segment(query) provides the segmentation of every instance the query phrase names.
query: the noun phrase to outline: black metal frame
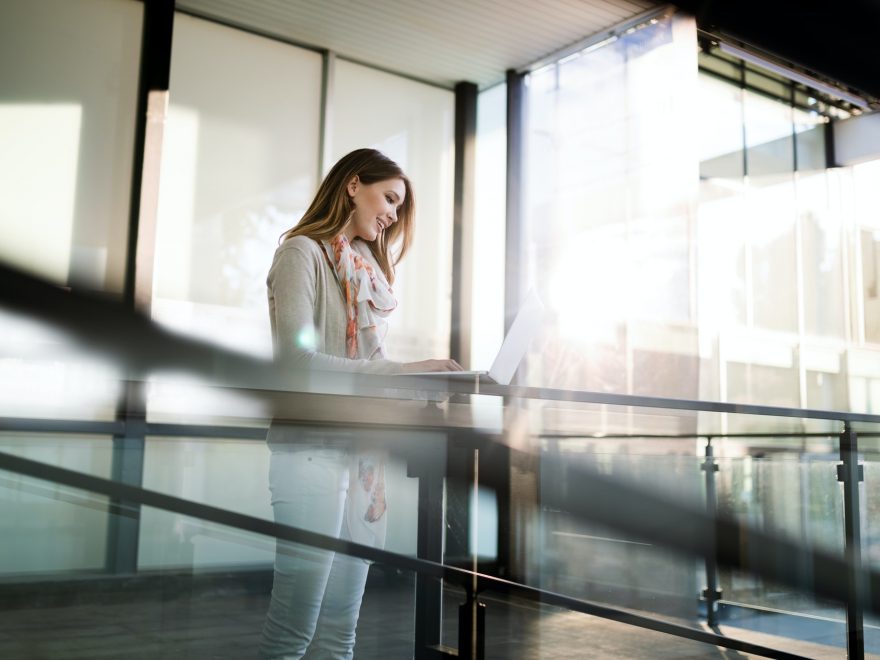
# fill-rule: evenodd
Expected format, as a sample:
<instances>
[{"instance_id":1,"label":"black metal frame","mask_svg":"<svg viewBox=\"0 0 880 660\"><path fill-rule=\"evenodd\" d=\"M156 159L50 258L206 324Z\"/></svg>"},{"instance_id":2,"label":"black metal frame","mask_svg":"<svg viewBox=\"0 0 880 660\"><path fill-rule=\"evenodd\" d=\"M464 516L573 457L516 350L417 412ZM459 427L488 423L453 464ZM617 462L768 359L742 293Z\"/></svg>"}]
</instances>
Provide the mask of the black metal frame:
<instances>
[{"instance_id":1,"label":"black metal frame","mask_svg":"<svg viewBox=\"0 0 880 660\"><path fill-rule=\"evenodd\" d=\"M861 547L859 483L864 480L864 469L858 462L858 437L850 423L846 422L840 437L840 458L842 463L838 465L837 472L838 480L843 484L845 555L848 561L850 569L846 577L848 596L846 603L847 641L847 652L849 658L856 660L864 659L864 605L866 585L861 582L862 551Z\"/></svg>"},{"instance_id":2,"label":"black metal frame","mask_svg":"<svg viewBox=\"0 0 880 660\"><path fill-rule=\"evenodd\" d=\"M509 330L519 308L522 296L525 267L523 263L525 240L524 233L523 185L526 141L524 131L526 125L525 86L526 73L509 70L506 75L506 92L507 96L506 111L506 224L505 247L505 287L504 296L505 332Z\"/></svg>"},{"instance_id":3,"label":"black metal frame","mask_svg":"<svg viewBox=\"0 0 880 660\"><path fill-rule=\"evenodd\" d=\"M138 260L139 251L144 252L143 235L155 237L155 226L147 227L143 223L155 223L155 218L141 218L144 177L151 175L145 169L151 93L169 91L175 0L151 0L144 2L134 149L129 209L128 241L123 290L123 304L131 310L137 310L139 301L145 293L139 290L153 279L153 260ZM142 484L145 439L144 428L146 418L145 391L142 382L131 381L124 384L116 410L116 420L124 423L125 434L114 434L110 474L114 480L134 485ZM134 573L137 569L140 509L136 503L119 500L111 500L111 512L125 511L127 515L109 515L106 554L106 569L112 573ZM152 256L154 251L151 244L145 252Z\"/></svg>"},{"instance_id":4,"label":"black metal frame","mask_svg":"<svg viewBox=\"0 0 880 660\"><path fill-rule=\"evenodd\" d=\"M461 364L470 366L471 312L470 308L472 299L470 280L472 269L476 146L478 87L471 82L459 82L455 88L454 166L453 215L451 316L450 323L450 356Z\"/></svg>"}]
</instances>

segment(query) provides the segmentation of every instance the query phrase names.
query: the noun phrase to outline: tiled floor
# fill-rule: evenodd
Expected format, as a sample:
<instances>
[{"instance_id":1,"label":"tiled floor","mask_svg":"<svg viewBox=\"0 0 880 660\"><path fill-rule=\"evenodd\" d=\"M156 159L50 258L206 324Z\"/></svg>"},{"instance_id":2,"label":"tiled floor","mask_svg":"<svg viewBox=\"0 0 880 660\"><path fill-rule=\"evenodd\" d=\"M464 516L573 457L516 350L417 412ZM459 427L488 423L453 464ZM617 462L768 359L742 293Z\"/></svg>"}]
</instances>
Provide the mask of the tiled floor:
<instances>
[{"instance_id":1,"label":"tiled floor","mask_svg":"<svg viewBox=\"0 0 880 660\"><path fill-rule=\"evenodd\" d=\"M64 607L27 607L0 612L0 659L78 658L122 658L126 660L165 658L207 659L212 658L253 659L269 595L222 588L214 592L185 596L178 595L116 603L95 603ZM597 618L533 604L489 599L487 603L487 659L577 658L746 658L745 654ZM392 660L412 657L413 587L377 584L368 588L362 610L355 657L364 660ZM724 633L812 657L841 658L844 650L729 629ZM444 625L445 643L455 646L457 625L455 615L460 597L450 592L445 600L449 615Z\"/></svg>"}]
</instances>

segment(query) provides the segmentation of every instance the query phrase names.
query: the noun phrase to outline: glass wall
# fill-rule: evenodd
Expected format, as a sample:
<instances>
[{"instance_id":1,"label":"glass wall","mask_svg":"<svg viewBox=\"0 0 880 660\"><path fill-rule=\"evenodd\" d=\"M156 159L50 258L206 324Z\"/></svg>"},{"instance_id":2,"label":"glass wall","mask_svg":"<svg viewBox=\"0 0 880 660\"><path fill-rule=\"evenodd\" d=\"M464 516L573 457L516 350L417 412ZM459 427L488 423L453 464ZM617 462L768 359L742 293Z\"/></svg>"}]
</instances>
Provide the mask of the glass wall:
<instances>
[{"instance_id":1,"label":"glass wall","mask_svg":"<svg viewBox=\"0 0 880 660\"><path fill-rule=\"evenodd\" d=\"M297 223L320 182L322 56L318 53L177 12L174 19L169 105L163 138L151 313L156 322L178 332L260 357L272 356L265 281L280 234ZM143 3L132 0L86 0L78 2L3 2L0 18L0 259L64 285L119 294L126 258ZM359 146L377 146L400 163L413 180L418 204L417 235L413 250L401 266L395 289L401 303L390 340L391 357L403 360L448 356L450 308L454 93L337 59L330 91L325 140L331 160ZM113 365L90 357L55 329L0 311L3 345L0 351L0 416L111 420L116 416L119 376ZM269 517L267 450L262 441L147 437L143 481L147 488ZM269 563L272 553L245 543L229 544L182 525L182 518L146 509L140 524L140 566L147 569ZM146 392L149 422L267 423L268 413L242 396L210 389L188 378L167 374L152 379ZM28 557L18 545L0 571L104 569L108 514L102 508L57 505L48 518L68 516L71 540L89 538L83 549L57 545L57 553ZM111 477L111 440L47 442L8 436L1 449L61 464L74 450L78 457L67 466ZM402 463L387 466L388 487L398 503L389 532L388 546L402 552L415 552L415 510L402 503L415 500L416 481L408 478ZM25 481L5 480L2 506L19 511L5 530L11 535L37 514L23 497ZM36 544L37 524L20 537ZM227 485L240 475L249 475L237 491ZM59 530L48 523L42 531L49 541Z\"/></svg>"},{"instance_id":2,"label":"glass wall","mask_svg":"<svg viewBox=\"0 0 880 660\"><path fill-rule=\"evenodd\" d=\"M280 235L299 220L317 186L321 71L321 58L319 54L177 13L174 28L168 118L163 147L154 277L153 317L162 324L240 351L266 357L272 356L265 279Z\"/></svg>"},{"instance_id":3,"label":"glass wall","mask_svg":"<svg viewBox=\"0 0 880 660\"><path fill-rule=\"evenodd\" d=\"M74 290L99 292L117 300L123 287L135 136L135 117L143 3L132 0L11 0L0 4L0 262ZM0 308L0 417L106 420L114 418L118 392L118 370L109 362L86 353L58 329ZM0 490L1 576L104 570L107 538L107 499L73 493L65 488L4 472ZM111 437L3 432L0 436L0 451L104 477L111 475Z\"/></svg>"},{"instance_id":4,"label":"glass wall","mask_svg":"<svg viewBox=\"0 0 880 660\"><path fill-rule=\"evenodd\" d=\"M528 383L570 389L796 407L862 411L880 410L880 337L870 308L875 295L877 180L877 162L840 169L826 166L827 123L847 115L826 98L714 51L697 53L695 25L681 16L641 27L528 75L524 202L529 283L541 291L549 309L548 332L529 359ZM842 547L842 499L834 470L836 426L828 438L755 438L720 444L719 505L725 514L837 553ZM578 419L579 435L546 438L541 468L542 494L565 478L553 466L592 462L622 476L634 473L660 491L675 486L691 502L704 477L694 460L705 450L699 434L773 433L773 421L752 416L654 417L647 428L633 426L633 414L599 407ZM638 606L668 612L694 604L689 582L677 578L675 587L654 582L638 568L656 563L667 574L690 575L693 569L654 549L633 545L638 561L623 560L610 549L622 541L604 530L580 529L547 508L533 534L542 541L532 558L536 578L564 585L557 577L576 574L608 601L629 604L637 591L646 594ZM837 617L834 608L743 575L724 574L725 598ZM551 427L573 417L573 409L540 410L541 424ZM644 432L669 438L643 442L636 436ZM798 421L790 430L821 430ZM600 439L614 434L634 436L616 441ZM580 554L570 544L588 544ZM582 557L596 558L594 569Z\"/></svg>"},{"instance_id":5,"label":"glass wall","mask_svg":"<svg viewBox=\"0 0 880 660\"><path fill-rule=\"evenodd\" d=\"M98 572L104 570L107 540L108 498L73 490L60 485L0 470L0 535L3 539L3 551L0 555L0 575L21 577L26 575L68 572ZM0 436L0 451L20 457L78 471L98 477L110 478L112 438L70 434L61 435L2 432Z\"/></svg>"},{"instance_id":6,"label":"glass wall","mask_svg":"<svg viewBox=\"0 0 880 660\"><path fill-rule=\"evenodd\" d=\"M143 4L132 0L86 0L74 3L57 0L11 0L0 6L0 260L68 286L121 293L125 260L133 154L138 71Z\"/></svg>"},{"instance_id":7,"label":"glass wall","mask_svg":"<svg viewBox=\"0 0 880 660\"><path fill-rule=\"evenodd\" d=\"M528 76L524 204L530 285L538 287L553 316L541 357L530 360L530 378L544 386L694 397L697 378L697 339L691 320L695 312L692 287L692 235L697 184L697 141L691 129L696 78L693 21L673 17L620 37L610 43L569 57ZM663 378L674 364L679 370L674 378Z\"/></svg>"},{"instance_id":8,"label":"glass wall","mask_svg":"<svg viewBox=\"0 0 880 660\"><path fill-rule=\"evenodd\" d=\"M322 63L320 54L178 13L175 20L170 103L162 161L153 307L153 318L179 331L261 357L272 356L265 279L280 235L298 222L318 186ZM417 205L417 234L413 249L401 266L394 288L401 305L393 318L388 342L390 357L405 360L448 355L451 266L452 137L454 101L453 93L337 59L328 96L327 168L347 151L364 146L376 147L397 161L413 180ZM152 438L147 443L144 481L158 490L271 518L267 480L269 452L263 443ZM200 529L180 529L182 517L153 511L143 519L140 562L143 567L245 565L272 560L263 547L241 554L241 547L206 537ZM148 416L155 421L233 420L236 415L258 419L266 413L243 398L208 390L184 379L163 378L151 383ZM389 545L405 552L415 552L415 539L408 528L416 513L401 505L389 530ZM388 487L401 502L415 499L416 481L406 478L404 465L392 464L387 469ZM240 552L234 559L217 552L230 546ZM241 483L244 490L229 490L227 483ZM194 414L195 401L203 415Z\"/></svg>"},{"instance_id":9,"label":"glass wall","mask_svg":"<svg viewBox=\"0 0 880 660\"><path fill-rule=\"evenodd\" d=\"M693 24L674 16L573 55L528 76L524 200L529 281L543 293L551 312L548 335L530 361L530 379L537 385L727 401L866 410L878 404L862 384L864 354L880 339L872 314L875 228L876 163L828 169L825 162L827 122L847 115L829 101L816 99L804 88L713 51L695 55ZM846 376L847 363L857 371Z\"/></svg>"},{"instance_id":10,"label":"glass wall","mask_svg":"<svg viewBox=\"0 0 880 660\"><path fill-rule=\"evenodd\" d=\"M452 214L454 95L451 91L416 82L337 58L331 97L331 123L328 133L330 159L326 164L327 170L339 158L355 148L372 147L385 153L399 164L412 181L416 203L415 239L411 250L399 266L393 288L399 306L389 319L388 354L394 360L409 361L448 356L451 301Z\"/></svg>"},{"instance_id":11,"label":"glass wall","mask_svg":"<svg viewBox=\"0 0 880 660\"><path fill-rule=\"evenodd\" d=\"M506 167L506 118L507 86L500 84L479 93L477 103L477 121L474 226L474 245L478 246L472 271L473 277L471 282L472 300L471 369L488 370L501 344L504 334L504 285Z\"/></svg>"},{"instance_id":12,"label":"glass wall","mask_svg":"<svg viewBox=\"0 0 880 660\"><path fill-rule=\"evenodd\" d=\"M0 5L0 261L75 290L96 290L115 296L122 292L126 250L133 154L138 71L143 4L132 0L86 0L80 3L48 0L29 2L13 0ZM0 310L0 415L44 417L111 418L115 404L114 368L70 345L59 331Z\"/></svg>"}]
</instances>

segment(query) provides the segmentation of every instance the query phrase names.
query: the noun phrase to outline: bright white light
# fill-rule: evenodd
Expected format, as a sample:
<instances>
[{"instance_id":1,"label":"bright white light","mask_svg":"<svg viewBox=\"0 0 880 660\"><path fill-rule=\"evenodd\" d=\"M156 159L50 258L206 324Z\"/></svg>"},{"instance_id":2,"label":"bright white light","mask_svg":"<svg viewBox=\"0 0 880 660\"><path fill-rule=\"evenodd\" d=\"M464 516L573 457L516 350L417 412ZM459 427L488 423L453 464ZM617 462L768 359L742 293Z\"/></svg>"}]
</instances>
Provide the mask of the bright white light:
<instances>
[{"instance_id":1,"label":"bright white light","mask_svg":"<svg viewBox=\"0 0 880 660\"><path fill-rule=\"evenodd\" d=\"M74 104L55 103L51 104L0 104L0 260L66 284L69 272L82 116L82 106Z\"/></svg>"},{"instance_id":2,"label":"bright white light","mask_svg":"<svg viewBox=\"0 0 880 660\"><path fill-rule=\"evenodd\" d=\"M627 259L626 245L619 226L611 226L583 233L565 247L558 258L556 268L552 273L550 281L550 308L557 314L559 333L567 339L585 344L613 340L618 326L626 319L630 282L626 267Z\"/></svg>"}]
</instances>

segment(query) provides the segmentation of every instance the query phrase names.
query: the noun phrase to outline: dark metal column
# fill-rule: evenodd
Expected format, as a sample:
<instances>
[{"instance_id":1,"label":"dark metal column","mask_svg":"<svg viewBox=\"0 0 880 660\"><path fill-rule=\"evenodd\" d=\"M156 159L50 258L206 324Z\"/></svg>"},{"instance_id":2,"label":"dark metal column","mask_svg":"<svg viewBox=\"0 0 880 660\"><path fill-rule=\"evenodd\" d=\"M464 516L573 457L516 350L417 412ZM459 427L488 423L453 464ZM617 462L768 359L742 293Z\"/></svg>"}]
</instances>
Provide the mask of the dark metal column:
<instances>
[{"instance_id":1,"label":"dark metal column","mask_svg":"<svg viewBox=\"0 0 880 660\"><path fill-rule=\"evenodd\" d=\"M167 111L175 1L171 0L149 0L144 6L133 167L130 204L128 244L122 302L130 309L149 315L152 291L156 215L162 136ZM138 486L142 485L146 416L144 383L133 380L126 383L117 405L116 420L125 422L125 433L113 437L111 478L122 483ZM112 573L131 573L137 570L140 512L139 504L112 499L109 508L105 569Z\"/></svg>"},{"instance_id":2,"label":"dark metal column","mask_svg":"<svg viewBox=\"0 0 880 660\"><path fill-rule=\"evenodd\" d=\"M505 259L504 322L506 334L514 320L524 293L525 278L523 200L525 137L524 133L526 92L525 85L526 74L509 69L506 74L507 102L506 109L506 214ZM511 452L502 443L485 455L484 465L494 474L493 482L496 486L498 509L498 576L516 579L519 575L522 555L520 545L521 538L515 526L516 510L521 500L526 508L534 507L535 500L528 500L529 494L524 492L514 494ZM505 400L506 407L511 403Z\"/></svg>"},{"instance_id":3,"label":"dark metal column","mask_svg":"<svg viewBox=\"0 0 880 660\"><path fill-rule=\"evenodd\" d=\"M837 466L837 478L843 483L844 511L845 553L852 567L847 578L848 596L846 606L847 634L847 654L850 659L861 660L864 656L864 635L863 618L864 588L861 577L861 560L859 482L864 479L863 467L858 462L858 442L857 435L849 422L845 422L844 429L840 436L840 456L842 463Z\"/></svg>"},{"instance_id":4,"label":"dark metal column","mask_svg":"<svg viewBox=\"0 0 880 660\"><path fill-rule=\"evenodd\" d=\"M113 436L111 471L111 479L124 484L138 486L142 485L145 440L144 387L140 382L126 382L116 419L125 423L125 433ZM137 569L140 517L140 504L112 498L108 508L108 527L105 565L108 572L118 574L135 573Z\"/></svg>"},{"instance_id":5,"label":"dark metal column","mask_svg":"<svg viewBox=\"0 0 880 660\"><path fill-rule=\"evenodd\" d=\"M471 318L473 259L474 252L473 234L475 183L477 101L478 89L474 83L460 81L455 87L455 146L452 268L452 294L450 348L450 357L470 368Z\"/></svg>"},{"instance_id":6,"label":"dark metal column","mask_svg":"<svg viewBox=\"0 0 880 660\"><path fill-rule=\"evenodd\" d=\"M718 586L717 555L715 551L715 544L713 538L712 551L705 557L706 581L706 587L702 593L706 606L707 624L714 627L718 625L718 611L717 604L722 596L722 591ZM705 452L705 460L701 467L705 474L706 509L709 516L714 520L717 516L717 498L715 478L715 473L720 469L714 458L714 451L711 437L707 437Z\"/></svg>"},{"instance_id":7,"label":"dark metal column","mask_svg":"<svg viewBox=\"0 0 880 660\"><path fill-rule=\"evenodd\" d=\"M509 329L516 315L522 298L525 278L524 237L523 188L525 184L524 169L525 137L525 74L508 69L506 76L507 106L507 116L506 157L507 163L506 198L505 311L505 332Z\"/></svg>"},{"instance_id":8,"label":"dark metal column","mask_svg":"<svg viewBox=\"0 0 880 660\"><path fill-rule=\"evenodd\" d=\"M155 225L155 206L157 194L160 149L169 89L172 40L175 0L151 0L144 3L144 11L141 50L134 151L129 218L128 245L123 293L123 301L128 305L141 311L148 311L152 284Z\"/></svg>"},{"instance_id":9,"label":"dark metal column","mask_svg":"<svg viewBox=\"0 0 880 660\"><path fill-rule=\"evenodd\" d=\"M443 563L444 501L444 487L446 444L441 442L421 444L418 452L408 459L408 476L419 478L418 492L417 557ZM441 639L442 617L442 581L417 574L415 587L414 658L436 658Z\"/></svg>"}]
</instances>

